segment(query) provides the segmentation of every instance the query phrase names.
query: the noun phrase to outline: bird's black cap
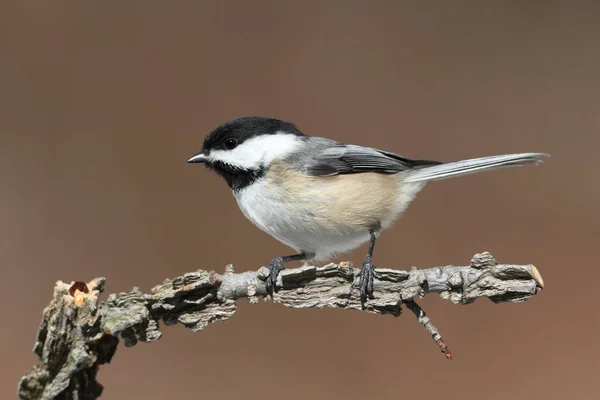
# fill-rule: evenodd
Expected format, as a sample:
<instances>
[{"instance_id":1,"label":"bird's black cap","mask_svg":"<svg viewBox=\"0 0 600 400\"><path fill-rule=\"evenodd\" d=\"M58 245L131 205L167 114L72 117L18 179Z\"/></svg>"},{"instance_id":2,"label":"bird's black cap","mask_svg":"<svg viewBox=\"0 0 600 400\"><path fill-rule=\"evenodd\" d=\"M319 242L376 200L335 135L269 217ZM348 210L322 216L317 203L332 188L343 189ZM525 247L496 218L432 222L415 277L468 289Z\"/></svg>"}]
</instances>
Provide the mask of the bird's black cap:
<instances>
[{"instance_id":1,"label":"bird's black cap","mask_svg":"<svg viewBox=\"0 0 600 400\"><path fill-rule=\"evenodd\" d=\"M225 142L230 139L235 140L238 145L251 138L262 135L275 134L279 132L283 132L299 136L305 136L294 124L277 119L265 117L251 116L237 118L227 122L219 126L209 133L206 137L203 144L203 151L206 155L212 150L227 150Z\"/></svg>"}]
</instances>

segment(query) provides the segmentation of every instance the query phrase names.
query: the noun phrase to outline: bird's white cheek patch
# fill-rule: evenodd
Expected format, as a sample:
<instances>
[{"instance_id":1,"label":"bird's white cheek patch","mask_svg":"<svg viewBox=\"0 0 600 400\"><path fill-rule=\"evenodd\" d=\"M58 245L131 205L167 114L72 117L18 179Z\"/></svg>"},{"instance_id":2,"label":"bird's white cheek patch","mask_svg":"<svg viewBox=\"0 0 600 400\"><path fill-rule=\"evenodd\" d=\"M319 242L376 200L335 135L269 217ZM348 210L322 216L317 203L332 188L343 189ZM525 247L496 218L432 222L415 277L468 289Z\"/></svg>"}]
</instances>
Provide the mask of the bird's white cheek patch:
<instances>
[{"instance_id":1,"label":"bird's white cheek patch","mask_svg":"<svg viewBox=\"0 0 600 400\"><path fill-rule=\"evenodd\" d=\"M243 169L256 169L273 161L287 156L295 151L301 144L301 139L297 136L291 134L281 133L266 135L257 137L247 140L232 150L212 150L207 158L211 161L219 161Z\"/></svg>"}]
</instances>

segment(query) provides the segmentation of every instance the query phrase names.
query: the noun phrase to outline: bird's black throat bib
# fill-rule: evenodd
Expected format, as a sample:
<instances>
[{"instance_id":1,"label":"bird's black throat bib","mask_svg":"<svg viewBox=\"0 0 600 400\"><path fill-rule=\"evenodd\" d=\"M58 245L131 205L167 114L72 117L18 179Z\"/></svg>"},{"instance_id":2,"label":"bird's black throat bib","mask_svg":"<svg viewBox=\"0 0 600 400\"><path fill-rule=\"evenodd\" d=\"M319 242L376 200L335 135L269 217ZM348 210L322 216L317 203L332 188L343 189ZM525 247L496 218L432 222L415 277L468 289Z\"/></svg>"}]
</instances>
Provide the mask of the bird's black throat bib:
<instances>
[{"instance_id":1,"label":"bird's black throat bib","mask_svg":"<svg viewBox=\"0 0 600 400\"><path fill-rule=\"evenodd\" d=\"M218 174L225 179L230 188L235 192L238 192L266 175L266 169L262 167L255 169L241 169L219 161L208 164L206 164L207 168L214 170Z\"/></svg>"}]
</instances>

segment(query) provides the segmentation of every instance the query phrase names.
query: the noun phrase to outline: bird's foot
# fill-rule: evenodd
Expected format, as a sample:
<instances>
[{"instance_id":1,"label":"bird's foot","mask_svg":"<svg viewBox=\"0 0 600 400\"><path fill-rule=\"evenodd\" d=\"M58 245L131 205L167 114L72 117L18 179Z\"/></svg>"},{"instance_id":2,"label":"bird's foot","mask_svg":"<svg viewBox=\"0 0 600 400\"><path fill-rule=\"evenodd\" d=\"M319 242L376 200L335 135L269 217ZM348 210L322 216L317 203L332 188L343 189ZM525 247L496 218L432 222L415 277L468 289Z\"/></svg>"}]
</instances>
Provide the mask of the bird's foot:
<instances>
[{"instance_id":1,"label":"bird's foot","mask_svg":"<svg viewBox=\"0 0 600 400\"><path fill-rule=\"evenodd\" d=\"M268 265L269 275L266 280L266 289L268 294L272 296L275 288L277 279L279 272L284 269L284 263L282 257L274 257Z\"/></svg>"},{"instance_id":2,"label":"bird's foot","mask_svg":"<svg viewBox=\"0 0 600 400\"><path fill-rule=\"evenodd\" d=\"M367 298L373 299L373 292L374 270L376 266L373 264L371 255L370 257L368 254L362 263L362 267L360 273L360 282L359 280L361 305L364 309Z\"/></svg>"}]
</instances>

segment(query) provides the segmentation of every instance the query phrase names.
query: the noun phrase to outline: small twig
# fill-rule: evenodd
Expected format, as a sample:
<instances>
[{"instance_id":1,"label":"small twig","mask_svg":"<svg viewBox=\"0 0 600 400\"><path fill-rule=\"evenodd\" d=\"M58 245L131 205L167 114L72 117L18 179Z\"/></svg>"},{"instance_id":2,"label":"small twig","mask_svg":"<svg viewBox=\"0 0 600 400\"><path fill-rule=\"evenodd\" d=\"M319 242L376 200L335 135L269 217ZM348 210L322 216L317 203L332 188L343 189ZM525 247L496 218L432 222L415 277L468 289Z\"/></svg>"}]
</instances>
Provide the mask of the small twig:
<instances>
[{"instance_id":1,"label":"small twig","mask_svg":"<svg viewBox=\"0 0 600 400\"><path fill-rule=\"evenodd\" d=\"M443 340L439 332L425 312L413 299L405 301L406 306L410 309L417 318L418 322L423 325L428 332L439 347L441 351L445 356L448 360L452 360L452 354Z\"/></svg>"},{"instance_id":2,"label":"small twig","mask_svg":"<svg viewBox=\"0 0 600 400\"><path fill-rule=\"evenodd\" d=\"M104 289L105 278L97 278L88 283L80 282L57 282L51 304L45 309L34 350L40 359L39 364L20 380L18 395L22 399L94 399L100 396L103 387L95 380L99 365L110 362L121 338L127 348L140 341L151 342L160 339L159 322L169 325L180 323L194 331L203 330L209 323L230 318L236 312L236 300L246 298L253 304L266 295L265 280L269 271L264 267L256 271L234 273L232 266L227 266L223 275L201 270L166 280L145 295L136 287L130 293L111 294L106 302L101 302L98 297ZM468 304L484 296L495 302L521 302L538 293L544 285L540 275L534 265L519 265L497 264L489 252L475 255L470 266L447 266L406 271L380 268L374 271L374 298L367 301L365 311L380 314L400 315L402 302L407 305L438 344L447 358L452 357L435 327L414 300L428 293L437 293L444 299L457 304ZM319 308L328 307L361 310L358 282L360 270L353 268L348 262L320 267L307 266L281 271L272 300L291 308Z\"/></svg>"}]
</instances>

